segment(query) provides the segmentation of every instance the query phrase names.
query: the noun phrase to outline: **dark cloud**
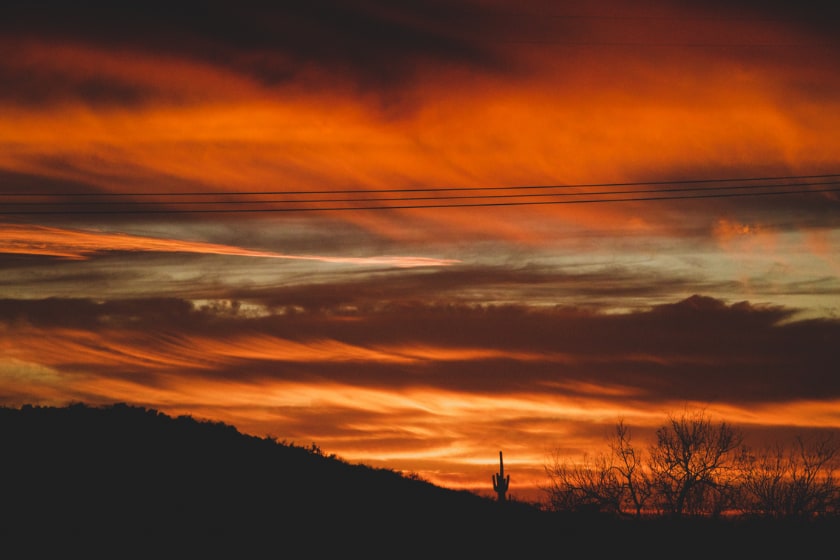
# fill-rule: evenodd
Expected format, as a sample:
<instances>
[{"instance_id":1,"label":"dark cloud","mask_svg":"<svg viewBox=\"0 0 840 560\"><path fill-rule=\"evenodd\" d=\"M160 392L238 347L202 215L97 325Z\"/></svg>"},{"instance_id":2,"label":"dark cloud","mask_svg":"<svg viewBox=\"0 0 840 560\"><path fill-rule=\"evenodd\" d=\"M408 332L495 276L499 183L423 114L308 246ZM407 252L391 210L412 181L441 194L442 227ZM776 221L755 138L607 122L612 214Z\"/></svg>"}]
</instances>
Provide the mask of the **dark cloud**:
<instances>
[{"instance_id":1,"label":"dark cloud","mask_svg":"<svg viewBox=\"0 0 840 560\"><path fill-rule=\"evenodd\" d=\"M94 152L81 157L76 154L27 154L19 158L25 165L38 169L38 173L33 173L27 177L26 173L17 172L19 180L35 184L42 181L58 195L68 193L98 191L105 195L111 192L114 186L118 186L117 192L149 193L154 192L176 192L180 190L197 190L201 185L194 180L185 179L179 176L151 169L141 162L133 160L115 149L110 152L98 153ZM51 199L57 202L73 202L72 198L62 199ZM83 188L79 191L71 190L77 185ZM72 179L76 177L84 177L84 180ZM126 200L135 200L128 196ZM72 177L68 180L63 178Z\"/></svg>"},{"instance_id":2,"label":"dark cloud","mask_svg":"<svg viewBox=\"0 0 840 560\"><path fill-rule=\"evenodd\" d=\"M163 83L159 88L94 73L87 75L81 75L73 69L48 68L34 64L20 65L8 62L15 60L15 49L0 46L0 56L4 62L0 62L0 83L13 86L0 88L0 103L21 106L38 106L62 103L81 99L93 105L104 108L111 106L134 106L154 102L176 102L185 98L166 88Z\"/></svg>"},{"instance_id":3,"label":"dark cloud","mask_svg":"<svg viewBox=\"0 0 840 560\"><path fill-rule=\"evenodd\" d=\"M702 4L703 9L718 14L722 17L775 21L782 23L788 26L794 26L806 31L819 34L821 38L837 44L836 24L840 19L840 7L836 3L819 0L808 0L793 2L789 2L782 0L773 1L751 0L712 0ZM690 2L681 2L685 7L696 8L698 4Z\"/></svg>"},{"instance_id":4,"label":"dark cloud","mask_svg":"<svg viewBox=\"0 0 840 560\"><path fill-rule=\"evenodd\" d=\"M45 155L22 154L17 156L23 168L39 170L31 172L0 168L0 221L36 221L42 224L59 224L67 226L76 223L88 225L93 217L100 224L127 224L152 220L170 220L173 215L156 211L178 208L147 197L151 193L199 192L207 186L195 179L187 179L149 168L115 151L110 153L114 160L103 154L88 154L81 157L77 154ZM202 214L178 214L180 222L200 221ZM218 219L223 220L228 216L222 215Z\"/></svg>"},{"instance_id":5,"label":"dark cloud","mask_svg":"<svg viewBox=\"0 0 840 560\"><path fill-rule=\"evenodd\" d=\"M772 182L782 186L751 190L758 195L742 197L724 198L708 207L709 212L717 212L718 216L733 218L744 223L770 227L778 231L800 230L806 228L837 227L840 223L837 210L840 209L840 182L836 176L827 178L782 180ZM835 192L807 192L828 189Z\"/></svg>"},{"instance_id":6,"label":"dark cloud","mask_svg":"<svg viewBox=\"0 0 840 560\"><path fill-rule=\"evenodd\" d=\"M52 194L58 195L68 192L88 194L95 194L100 192L96 185L83 181L58 178L39 173L30 173L0 168L0 193L7 195L12 194L20 194L24 195L33 193ZM8 200L4 202L4 207L8 208Z\"/></svg>"},{"instance_id":7,"label":"dark cloud","mask_svg":"<svg viewBox=\"0 0 840 560\"><path fill-rule=\"evenodd\" d=\"M144 52L150 55L192 59L251 77L266 86L295 83L299 86L327 85L363 91L387 105L399 104L403 86L437 78L441 69L468 69L470 73L490 72L505 76L521 76L527 70L515 52L523 48L552 51L555 73L570 73L583 57L604 64L620 64L628 54L627 45L716 46L743 40L730 23L761 23L768 27L769 43L785 41L774 35L778 27L801 27L837 44L832 24L838 20L837 9L808 2L803 6L746 2L693 5L628 5L604 1L582 7L575 3L528 2L521 5L475 2L413 1L409 2L326 0L298 3L279 3L266 0L246 0L236 3L187 1L174 4L159 0L127 4L99 0L69 3L52 0L25 2L5 2L0 16L0 34L12 39L0 53L13 55L14 40L73 42L111 51ZM0 98L23 103L49 103L68 98L80 98L93 103L139 104L151 99L178 102L195 93L179 92L162 83L158 87L90 72L82 77L67 69L16 66L8 55L5 64L0 63L0 78L16 87L4 88ZM625 91L639 86L640 80L610 73L611 86ZM655 52L676 64L686 53L674 48ZM760 55L763 62L780 61L778 48ZM593 46L601 56L618 45L620 50L604 58L591 59ZM574 72L575 80L568 85L578 87L590 74ZM737 56L747 62L757 53L741 53ZM817 50L816 59L837 55ZM635 54L650 60L650 50ZM766 46L767 41L746 39ZM810 87L819 87L819 82L809 81ZM825 88L828 97L835 88Z\"/></svg>"},{"instance_id":8,"label":"dark cloud","mask_svg":"<svg viewBox=\"0 0 840 560\"><path fill-rule=\"evenodd\" d=\"M306 312L254 317L233 306L199 308L185 301L160 299L101 302L81 300L0 301L0 321L7 326L33 325L47 332L64 327L103 333L102 346L108 348L108 329L118 329L124 341L127 332L137 332L137 345L166 343L168 354L196 336L224 343L233 332L244 345L252 337L295 341L306 344L328 341L411 356L413 349L430 349L430 357L390 363L363 358L348 361L308 360L276 354L218 362L211 370L204 365L191 373L184 367L174 374L239 379L332 380L339 383L388 388L429 387L488 394L541 392L604 398L597 387L620 388L630 393L613 397L628 402L674 402L685 401L751 403L833 398L840 394L835 368L840 358L840 323L835 320L792 321L793 310L744 302L730 304L703 295L628 314L603 314L571 307L533 308L515 306L409 305L368 312L327 313ZM75 364L108 375L135 375L143 373L142 366L133 365L117 372L107 364ZM462 350L479 351L479 355L458 353Z\"/></svg>"},{"instance_id":9,"label":"dark cloud","mask_svg":"<svg viewBox=\"0 0 840 560\"><path fill-rule=\"evenodd\" d=\"M420 303L451 304L506 304L528 301L546 305L559 304L573 298L577 301L586 301L593 307L614 304L615 300L636 297L663 297L713 286L695 278L685 278L629 269L619 266L603 266L597 271L564 271L552 267L530 266L476 266L460 265L429 270L406 271L360 272L356 278L350 275L324 283L231 289L227 297L258 302L274 309L297 307L312 311L334 310L350 306L362 309L395 308Z\"/></svg>"},{"instance_id":10,"label":"dark cloud","mask_svg":"<svg viewBox=\"0 0 840 560\"><path fill-rule=\"evenodd\" d=\"M340 314L350 311L363 313L431 305L441 306L454 305L503 306L507 305L560 306L573 302L588 309L643 308L654 302L670 301L687 293L739 294L748 292L768 299L778 295L834 295L840 293L840 285L833 276L813 279L752 278L748 281L704 277L701 271L667 271L606 263L583 266L511 265L461 265L431 268L373 270L368 267L333 270L328 266L296 272L295 261L210 255L135 253L103 250L84 259L56 263L56 257L3 255L6 274L0 284L7 292L24 290L31 296L62 294L74 289L80 295L98 294L107 298L132 297L152 293L186 298L239 301L265 308L274 313L301 311L309 313ZM336 237L337 247L325 238L319 250L322 254L345 254L348 235ZM293 244L278 238L274 246ZM306 253L307 247L295 247L296 251ZM277 279L278 273L287 279L281 283Z\"/></svg>"},{"instance_id":11,"label":"dark cloud","mask_svg":"<svg viewBox=\"0 0 840 560\"><path fill-rule=\"evenodd\" d=\"M190 318L196 311L191 303L183 300L163 298L134 299L107 301L71 298L45 298L47 299L26 300L0 299L0 321L9 326L29 325L40 328L75 328L95 331L104 326L140 328L151 328L155 326L167 325L174 327L191 323Z\"/></svg>"},{"instance_id":12,"label":"dark cloud","mask_svg":"<svg viewBox=\"0 0 840 560\"><path fill-rule=\"evenodd\" d=\"M227 66L249 74L268 84L288 81L308 66L325 69L330 73L356 78L361 85L386 86L399 83L414 76L419 65L449 64L494 67L499 63L493 55L464 38L463 29L476 24L481 12L455 11L445 2L348 2L340 0L323 0L301 3L280 3L261 0L246 0L239 3L186 1L175 4L155 0L141 4L98 1L69 3L55 1L6 3L0 31L15 36L69 40L110 47L120 47L189 57Z\"/></svg>"},{"instance_id":13,"label":"dark cloud","mask_svg":"<svg viewBox=\"0 0 840 560\"><path fill-rule=\"evenodd\" d=\"M640 169L636 180L642 182L658 176L664 184L638 186L625 190L648 189L653 187L656 192L638 195L653 197L674 197L672 200L638 202L639 213L652 206L663 211L656 213L658 222L677 235L689 237L710 237L721 218L729 219L743 224L767 227L777 231L786 231L812 227L836 227L840 222L840 179L835 162L814 163L805 174L781 160L773 159L746 164L742 161L701 161L693 164L675 163L656 170ZM676 197L688 197L680 201Z\"/></svg>"}]
</instances>

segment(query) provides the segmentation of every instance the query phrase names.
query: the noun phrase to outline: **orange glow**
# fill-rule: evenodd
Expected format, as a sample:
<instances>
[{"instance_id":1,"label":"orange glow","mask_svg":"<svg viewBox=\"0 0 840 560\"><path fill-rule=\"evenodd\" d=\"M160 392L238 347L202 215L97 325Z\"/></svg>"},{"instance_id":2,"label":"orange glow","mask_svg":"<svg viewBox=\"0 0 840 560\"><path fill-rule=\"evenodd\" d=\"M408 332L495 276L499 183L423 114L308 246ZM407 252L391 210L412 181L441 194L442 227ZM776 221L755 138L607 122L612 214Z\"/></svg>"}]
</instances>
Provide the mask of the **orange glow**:
<instances>
[{"instance_id":1,"label":"orange glow","mask_svg":"<svg viewBox=\"0 0 840 560\"><path fill-rule=\"evenodd\" d=\"M602 77L586 60L557 76L537 74L511 83L493 77L442 75L465 85L452 91L443 82L423 84L412 97L419 106L395 117L383 114L366 99L296 89L272 90L222 70L183 60L161 60L138 53L112 53L76 45L21 45L27 63L60 65L67 73L96 71L133 82L162 84L192 101L188 104L149 104L134 108L92 109L80 104L37 109L6 108L0 126L0 165L8 169L94 183L106 191L167 191L167 181L178 180L219 191L366 188L560 184L587 182L594 176L610 182L669 175L669 170L725 162L760 166L771 160L798 170L831 161L840 148L835 130L840 126L840 107L836 98L822 98L819 106L772 87L777 76L739 73L725 64L709 68L692 80L684 76L685 58L658 65L654 75L643 61L622 59L623 78L609 64ZM620 228L640 223L635 206L576 206L573 214L564 206L535 208L518 219L495 222L494 235L518 241L545 242L534 219L567 221L570 225ZM412 235L406 226L422 219L408 211L388 216L347 212L340 217L397 239ZM485 234L486 226L471 219L469 212L437 212L425 218L441 228L474 237ZM74 162L72 169L45 168L30 157L36 153ZM629 80L634 86L627 91L602 87L611 80ZM536 53L533 65L551 65L551 56ZM564 87L578 79L584 89ZM177 76L177 81L161 80L161 76ZM218 91L211 99L201 92Z\"/></svg>"},{"instance_id":2,"label":"orange glow","mask_svg":"<svg viewBox=\"0 0 840 560\"><path fill-rule=\"evenodd\" d=\"M221 364L229 364L236 360L280 359L286 362L312 363L317 362L410 363L429 361L465 361L498 358L526 361L547 360L558 363L569 363L572 357L555 354L512 352L489 348L468 348L394 347L382 345L374 348L352 345L333 340L315 340L300 342L262 335L232 335L223 339L182 336L150 335L140 339L135 332L112 329L99 329L96 333L78 330L58 329L47 332L20 324L13 330L6 328L2 345L5 355L18 360L52 366L65 365L69 363L116 367L139 366L153 370L194 369L209 369Z\"/></svg>"},{"instance_id":3,"label":"orange glow","mask_svg":"<svg viewBox=\"0 0 840 560\"><path fill-rule=\"evenodd\" d=\"M364 265L387 265L402 268L422 266L443 266L455 263L455 260L417 257L384 256L359 258L309 255L290 255L201 242L147 237L117 233L73 230L36 226L23 226L11 224L0 224L0 252L12 254L44 255L73 259L84 259L93 253L109 251L176 252L254 257L301 260Z\"/></svg>"},{"instance_id":4,"label":"orange glow","mask_svg":"<svg viewBox=\"0 0 840 560\"><path fill-rule=\"evenodd\" d=\"M549 454L572 458L599 452L619 418L648 439L670 412L696 406L760 434L839 428L840 385L835 382L840 288L840 133L840 44L824 23L794 4L757 7L677 2L512 3L481 0L443 10L418 4L362 3L360 18L384 26L381 35L362 28L339 29L304 9L305 36L282 32L250 41L247 14L234 26L207 13L190 22L113 22L95 12L82 28L33 13L30 22L0 36L0 327L0 404L122 401L231 423L243 432L318 446L349 460L415 473L438 484L489 493L501 449L512 478L512 495L536 499ZM750 181L770 177L793 192L754 194ZM723 197L717 187L730 182L740 189Z\"/></svg>"},{"instance_id":5,"label":"orange glow","mask_svg":"<svg viewBox=\"0 0 840 560\"><path fill-rule=\"evenodd\" d=\"M330 410L343 411L341 424L321 428L310 423L305 430L287 427L282 438L303 443L315 432L319 446L350 461L406 469L440 485L482 492L486 485L483 480L494 463L487 449L505 449L521 498L538 499L544 478L542 468L553 448L586 450L593 442L563 429L566 422L599 424L603 442L619 418L640 428L661 426L662 411L616 405L623 400L629 403L641 396L626 390L587 383L569 384L550 396L539 392L495 395L409 387L401 391L328 382L312 383L271 380L264 374L253 379L217 380L202 375L185 377L179 371L209 372L221 364L280 357L287 363L311 364L317 362L405 363L432 360L470 360L502 355L519 361L539 358L525 354L503 354L498 350L413 348L362 348L328 340L300 343L262 336L218 339L156 337L145 340L132 333L109 330L92 333L64 330L46 332L22 326L3 335L2 391L17 395L16 386L29 385L46 401L60 400L60 394L87 394L93 402L137 401L171 414L189 414L231 423L244 432L260 436L272 434L277 423L293 424L296 416ZM816 401L759 407L740 407L677 402L666 405L669 410L695 406L743 425L797 425L828 428L835 424L832 414L839 402ZM80 372L90 366L111 368L115 372L142 367L147 373L142 376L105 377L79 373L59 374L59 369L72 362ZM589 394L585 401L562 394ZM380 426L381 418L388 418L389 427ZM393 439L403 442L397 447L387 441ZM555 356L558 365L569 361Z\"/></svg>"}]
</instances>

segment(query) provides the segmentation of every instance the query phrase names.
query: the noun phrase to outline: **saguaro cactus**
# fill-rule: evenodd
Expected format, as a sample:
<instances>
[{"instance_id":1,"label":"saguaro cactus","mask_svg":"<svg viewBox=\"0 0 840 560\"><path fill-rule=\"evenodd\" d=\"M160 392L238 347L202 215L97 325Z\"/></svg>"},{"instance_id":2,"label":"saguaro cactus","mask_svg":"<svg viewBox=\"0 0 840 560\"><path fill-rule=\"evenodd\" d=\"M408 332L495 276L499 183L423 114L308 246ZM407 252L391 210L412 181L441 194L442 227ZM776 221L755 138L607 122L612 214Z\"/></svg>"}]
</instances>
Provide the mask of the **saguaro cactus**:
<instances>
[{"instance_id":1,"label":"saguaro cactus","mask_svg":"<svg viewBox=\"0 0 840 560\"><path fill-rule=\"evenodd\" d=\"M510 475L504 475L504 469L502 451L499 452L500 462L500 466L499 473L493 475L492 477L494 490L498 496L498 501L502 502L506 500L506 493L509 487Z\"/></svg>"}]
</instances>

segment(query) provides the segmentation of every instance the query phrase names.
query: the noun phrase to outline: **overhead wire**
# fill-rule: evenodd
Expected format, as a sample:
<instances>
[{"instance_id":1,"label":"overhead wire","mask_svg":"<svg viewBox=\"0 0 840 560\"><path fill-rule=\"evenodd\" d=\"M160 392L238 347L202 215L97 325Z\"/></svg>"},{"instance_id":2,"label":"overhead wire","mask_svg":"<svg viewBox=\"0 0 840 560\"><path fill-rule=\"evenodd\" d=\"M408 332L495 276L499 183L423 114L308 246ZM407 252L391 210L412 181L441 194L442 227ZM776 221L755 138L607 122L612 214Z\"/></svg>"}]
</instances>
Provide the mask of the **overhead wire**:
<instances>
[{"instance_id":1,"label":"overhead wire","mask_svg":"<svg viewBox=\"0 0 840 560\"><path fill-rule=\"evenodd\" d=\"M704 184L734 182L780 181L836 178L840 178L840 173L826 174L724 178L686 179L651 181L583 183L540 185L524 185L485 187L420 187L389 189L345 189L289 191L180 191L163 193L135 192L106 193L98 192L75 192L61 193L61 196L76 197L101 196L116 197L167 196L251 195L297 194L336 194L369 193L428 192L463 191L523 190L528 189L553 189L645 186L687 184ZM4 193L0 192L0 197L49 197L57 194L49 192L14 192Z\"/></svg>"},{"instance_id":2,"label":"overhead wire","mask_svg":"<svg viewBox=\"0 0 840 560\"><path fill-rule=\"evenodd\" d=\"M0 215L153 214L232 213L417 209L634 202L669 200L746 197L840 192L840 174L701 179L663 181L493 187L468 187L283 191L203 191L160 193L87 193L81 192L59 193L0 193L0 201L25 197L31 200L5 202L0 208ZM333 195L337 194L365 196L361 198L336 198L274 199L254 198L268 196ZM184 197L238 197L231 200L183 200ZM414 196L413 193L444 193L460 193L441 196ZM69 198L72 200L48 201L47 197ZM316 206L319 204L352 204L348 206ZM574 192L546 192L573 188ZM602 188L621 188L625 190L589 190ZM677 188L649 188L669 185ZM375 196L380 194L413 196ZM814 179L834 179L820 182Z\"/></svg>"},{"instance_id":3,"label":"overhead wire","mask_svg":"<svg viewBox=\"0 0 840 560\"><path fill-rule=\"evenodd\" d=\"M371 202L391 202L461 200L481 199L485 200L498 199L511 199L556 197L603 196L632 195L659 193L694 192L702 189L695 187L668 189L640 189L629 191L601 191L549 193L505 194L482 195L476 194L440 196L425 196L362 198L346 198L262 200L201 200L164 202L126 201L120 202L99 200L91 201L80 201L76 200L59 203L31 202L16 202L15 206L39 206L59 204L63 206L100 206L111 205L132 206L162 204L168 206L248 205L261 204L348 203ZM702 191L724 191L774 188L783 186L788 188L805 186L840 185L840 181L809 183L789 183L781 185L749 185L710 187L703 187ZM791 194L795 192L828 192L834 189L811 189L807 191L781 191L776 194ZM776 191L758 193L745 193L744 196L766 194L770 194ZM693 198L688 195L674 198ZM605 198L604 202L618 200ZM208 197L214 193L206 193Z\"/></svg>"}]
</instances>

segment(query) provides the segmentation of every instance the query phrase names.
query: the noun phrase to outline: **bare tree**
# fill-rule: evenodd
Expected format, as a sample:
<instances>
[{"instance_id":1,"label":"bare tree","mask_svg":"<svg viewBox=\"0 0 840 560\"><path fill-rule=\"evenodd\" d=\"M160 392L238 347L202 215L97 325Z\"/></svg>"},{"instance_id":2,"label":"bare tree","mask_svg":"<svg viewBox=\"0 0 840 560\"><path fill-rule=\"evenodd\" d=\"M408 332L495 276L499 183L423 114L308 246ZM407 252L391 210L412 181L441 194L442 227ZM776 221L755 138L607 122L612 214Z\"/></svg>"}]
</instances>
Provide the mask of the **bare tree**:
<instances>
[{"instance_id":1,"label":"bare tree","mask_svg":"<svg viewBox=\"0 0 840 560\"><path fill-rule=\"evenodd\" d=\"M620 420L609 443L610 453L592 456L584 455L582 462L574 463L562 460L556 455L546 469L550 482L547 491L551 508L557 511L592 511L609 512L624 515L629 514L640 516L646 508L652 492L651 482L645 471L641 456L631 445L629 428Z\"/></svg>"},{"instance_id":2,"label":"bare tree","mask_svg":"<svg viewBox=\"0 0 840 560\"><path fill-rule=\"evenodd\" d=\"M584 455L582 462L576 463L562 459L555 453L550 464L545 467L549 480L549 486L543 490L548 494L550 508L555 511L601 511L620 512L620 486L608 458L602 454L595 456Z\"/></svg>"},{"instance_id":3,"label":"bare tree","mask_svg":"<svg viewBox=\"0 0 840 560\"><path fill-rule=\"evenodd\" d=\"M669 417L669 424L656 431L656 443L650 447L648 467L660 511L678 517L687 513L702 513L717 514L730 506L733 490L729 483L733 476L736 463L736 452L742 442L742 435L725 422L714 424L702 411L692 414L686 413L679 417Z\"/></svg>"},{"instance_id":4,"label":"bare tree","mask_svg":"<svg viewBox=\"0 0 840 560\"><path fill-rule=\"evenodd\" d=\"M807 442L801 437L797 437L792 448L787 449L777 446L755 454L745 454L742 463L741 485L744 497L743 509L748 512L775 517L808 517L824 514L830 511L836 512L838 501L837 472L840 447L833 433Z\"/></svg>"},{"instance_id":5,"label":"bare tree","mask_svg":"<svg viewBox=\"0 0 840 560\"><path fill-rule=\"evenodd\" d=\"M790 447L779 446L755 453L743 446L743 435L726 422L714 422L700 411L669 417L667 424L656 431L656 438L645 457L632 443L629 428L620 420L608 442L609 452L596 455L584 455L582 461L562 460L558 452L546 467L550 485L542 489L548 494L548 507L556 511L594 511L637 516L653 512L673 516L690 514L718 516L724 512L807 518L829 514L840 514L840 488L837 481L840 468L840 442L835 434L807 441L799 436Z\"/></svg>"},{"instance_id":6,"label":"bare tree","mask_svg":"<svg viewBox=\"0 0 840 560\"><path fill-rule=\"evenodd\" d=\"M650 477L644 467L642 458L631 444L631 438L629 429L621 419L616 427L616 431L610 443L612 469L620 487L619 500L619 511L623 512L632 511L637 516L641 516L651 497L653 489Z\"/></svg>"}]
</instances>

